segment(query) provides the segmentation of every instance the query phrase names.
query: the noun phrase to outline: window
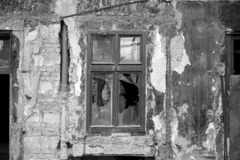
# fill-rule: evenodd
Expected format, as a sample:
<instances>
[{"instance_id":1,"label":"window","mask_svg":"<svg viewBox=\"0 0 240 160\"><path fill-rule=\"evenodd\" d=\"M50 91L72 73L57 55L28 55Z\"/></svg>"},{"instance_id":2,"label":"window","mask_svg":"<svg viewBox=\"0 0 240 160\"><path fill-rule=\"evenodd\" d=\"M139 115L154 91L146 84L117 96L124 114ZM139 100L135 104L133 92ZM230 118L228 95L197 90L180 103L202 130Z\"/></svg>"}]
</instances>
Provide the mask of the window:
<instances>
[{"instance_id":1,"label":"window","mask_svg":"<svg viewBox=\"0 0 240 160\"><path fill-rule=\"evenodd\" d=\"M99 34L96 32L90 32L88 38L88 78L87 95L88 99L87 110L87 130L90 132L144 132L145 114L145 56L146 58L145 49L145 34L142 32L111 32L107 34Z\"/></svg>"}]
</instances>

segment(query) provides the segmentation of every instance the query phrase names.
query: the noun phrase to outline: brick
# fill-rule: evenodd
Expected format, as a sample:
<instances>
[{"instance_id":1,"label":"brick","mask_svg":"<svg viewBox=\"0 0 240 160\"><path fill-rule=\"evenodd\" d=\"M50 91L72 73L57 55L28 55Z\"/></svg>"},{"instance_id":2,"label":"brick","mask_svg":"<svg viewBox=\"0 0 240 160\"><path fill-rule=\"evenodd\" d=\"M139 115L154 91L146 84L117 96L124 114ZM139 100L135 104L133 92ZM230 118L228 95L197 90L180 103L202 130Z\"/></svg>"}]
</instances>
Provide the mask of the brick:
<instances>
[{"instance_id":1,"label":"brick","mask_svg":"<svg viewBox=\"0 0 240 160\"><path fill-rule=\"evenodd\" d=\"M46 113L44 115L43 122L46 123L59 123L60 119L60 114Z\"/></svg>"}]
</instances>

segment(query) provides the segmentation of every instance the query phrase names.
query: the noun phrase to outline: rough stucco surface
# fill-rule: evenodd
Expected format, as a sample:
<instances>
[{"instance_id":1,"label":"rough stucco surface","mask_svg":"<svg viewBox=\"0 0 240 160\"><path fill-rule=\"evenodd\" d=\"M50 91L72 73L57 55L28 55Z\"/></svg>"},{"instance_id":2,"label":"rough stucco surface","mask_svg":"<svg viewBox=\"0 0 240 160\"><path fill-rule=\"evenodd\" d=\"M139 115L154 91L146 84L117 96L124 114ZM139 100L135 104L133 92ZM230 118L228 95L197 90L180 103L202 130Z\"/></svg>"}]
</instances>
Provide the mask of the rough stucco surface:
<instances>
[{"instance_id":1,"label":"rough stucco surface","mask_svg":"<svg viewBox=\"0 0 240 160\"><path fill-rule=\"evenodd\" d=\"M152 0L146 3L139 3L112 8L99 12L92 12L84 15L64 19L67 29L69 57L69 91L64 93L59 91L61 68L61 50L59 33L61 29L61 25L59 17L84 11L126 2L128 0L107 0L85 1L75 0L71 2L67 0L22 1L13 0L1 2L0 30L12 30L13 36L12 51L12 96L11 113L13 118L11 122L11 160L57 160L86 155L126 155L150 157L154 157L159 160L175 159L180 160L206 160L211 159L222 160L224 156L224 128L221 118L223 111L223 104L226 95L222 95L223 89L221 85L224 74L225 66L220 60L220 56L224 54L226 46L224 41L226 28L237 29L240 25L235 21L231 24L230 18L240 18L233 15L238 13L235 2L214 2L176 1L168 2ZM88 80L86 67L87 59L87 35L89 31L126 31L124 30L141 31L146 32L146 83L145 134L134 136L129 133L115 133L105 136L98 134L90 134L86 132L87 87L86 85ZM231 121L236 121L238 109L232 108ZM237 137L237 126L232 123L233 128L236 132L230 134ZM236 96L230 103L233 108L237 100ZM238 95L238 89L230 91ZM237 150L238 143L231 146ZM235 140L230 138L231 143ZM238 155L237 151L232 153ZM237 79L234 84L238 84Z\"/></svg>"}]
</instances>

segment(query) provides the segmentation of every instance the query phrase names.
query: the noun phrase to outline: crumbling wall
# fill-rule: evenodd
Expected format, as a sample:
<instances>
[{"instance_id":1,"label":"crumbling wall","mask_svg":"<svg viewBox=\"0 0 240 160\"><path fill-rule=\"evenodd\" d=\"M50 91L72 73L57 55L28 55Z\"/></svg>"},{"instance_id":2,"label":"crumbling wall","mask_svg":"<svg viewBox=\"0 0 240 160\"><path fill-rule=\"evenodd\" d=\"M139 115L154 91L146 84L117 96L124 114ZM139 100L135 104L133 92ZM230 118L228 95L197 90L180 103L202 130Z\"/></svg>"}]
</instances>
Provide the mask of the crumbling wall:
<instances>
[{"instance_id":1,"label":"crumbling wall","mask_svg":"<svg viewBox=\"0 0 240 160\"><path fill-rule=\"evenodd\" d=\"M25 38L24 53L21 58L22 65L19 75L21 81L19 82L22 94L20 95L22 101L20 105L24 105L23 119L22 121L25 133L24 136L24 159L47 157L56 153L57 147L59 140L60 110L62 101L59 96L60 68L60 49L59 38L60 24L53 24L47 26L39 25L33 30L25 28L24 32Z\"/></svg>"},{"instance_id":2,"label":"crumbling wall","mask_svg":"<svg viewBox=\"0 0 240 160\"><path fill-rule=\"evenodd\" d=\"M194 159L223 159L224 147L224 128L221 118L223 111L223 90L222 86L225 67L220 58L224 53L225 46L224 41L226 27L236 29L238 23L231 24L225 14L234 17L232 12L225 12L223 8L233 6L235 2L205 2L163 1L151 0L146 2L110 8L99 12L92 12L78 16L62 19L68 28L69 62L69 91L63 93L59 91L61 68L60 34L60 16L64 16L90 10L126 2L127 0L108 0L84 1L76 0L70 1L66 0L46 1L0 1L3 12L1 20L0 29L13 30L13 52L12 57L13 61L11 75L12 81L12 93L11 150L11 155L13 160L67 159L69 157L80 157L84 155L129 155L149 157L155 157L160 160L171 159L187 160ZM145 124L146 134L134 136L129 133L113 133L107 137L100 134L91 135L86 132L86 89L88 78L86 73L87 53L87 32L92 31L146 31L146 93Z\"/></svg>"},{"instance_id":3,"label":"crumbling wall","mask_svg":"<svg viewBox=\"0 0 240 160\"><path fill-rule=\"evenodd\" d=\"M155 143L164 143L166 134L165 115L164 100L166 89L165 79L166 69L166 41L167 34L172 33L174 34L175 30L167 30L162 29L174 25L174 16L170 15L173 13L171 3L150 3L148 4L140 3L110 9L105 11L77 17L75 18L69 18L64 20L68 26L69 32L70 55L71 59L70 64L69 71L70 91L68 107L68 114L71 115L68 119L67 140L74 145L70 150L71 156L94 155L99 155L103 154L108 155L128 155L155 156L156 152L156 147ZM118 133L114 133L109 136L101 136L101 134L90 135L85 131L86 115L86 83L88 79L86 75L87 49L87 33L92 30L99 31L118 31L131 30L146 31L147 35L147 42L146 57L147 61L146 92L147 96L146 103L146 135L140 136L133 136L129 133L120 134ZM83 8L87 10L94 8L93 5L100 6L106 6L110 5L100 1L95 3L86 2L84 3L78 3L77 12L81 12ZM119 1L111 4L113 5L119 3ZM80 52L80 54L76 54L76 52ZM79 48L75 46L78 44Z\"/></svg>"},{"instance_id":4,"label":"crumbling wall","mask_svg":"<svg viewBox=\"0 0 240 160\"><path fill-rule=\"evenodd\" d=\"M179 70L173 69L172 83L173 89L173 108L176 112L175 124L178 126L175 129L175 135L173 143L175 146L175 150L178 159L207 159L212 156L215 159L223 159L223 124L221 120L221 115L223 111L222 106L222 99L221 82L220 77L223 75L219 71L219 67L221 63L220 57L223 53L224 33L225 28L217 18L218 14L218 8L211 3L179 3L177 6L178 11L182 14L182 25L181 29L182 33L179 42L183 41L182 49L177 50L182 52L177 54L174 64L182 66L178 64L179 55L180 57L181 61L192 65L186 65L184 72L179 72ZM187 56L185 59L184 56L187 52Z\"/></svg>"},{"instance_id":5,"label":"crumbling wall","mask_svg":"<svg viewBox=\"0 0 240 160\"><path fill-rule=\"evenodd\" d=\"M10 80L11 84L10 123L10 160L35 159L55 159L58 157L57 146L59 142L60 108L62 102L59 99L58 90L60 79L60 45L59 40L60 24L55 22L60 20L49 18L54 15L51 12L51 1L41 3L33 1L10 1L1 1L1 22L0 29L12 31L11 41L12 47Z\"/></svg>"}]
</instances>

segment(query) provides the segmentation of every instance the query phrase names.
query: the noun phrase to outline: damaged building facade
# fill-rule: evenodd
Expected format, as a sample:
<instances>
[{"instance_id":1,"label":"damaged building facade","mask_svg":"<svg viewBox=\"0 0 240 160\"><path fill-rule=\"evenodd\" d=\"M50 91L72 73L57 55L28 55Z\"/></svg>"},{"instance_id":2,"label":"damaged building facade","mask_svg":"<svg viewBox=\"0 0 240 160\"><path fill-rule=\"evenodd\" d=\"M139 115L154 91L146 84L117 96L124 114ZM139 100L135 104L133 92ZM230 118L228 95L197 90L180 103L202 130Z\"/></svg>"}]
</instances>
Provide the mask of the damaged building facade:
<instances>
[{"instance_id":1,"label":"damaged building facade","mask_svg":"<svg viewBox=\"0 0 240 160\"><path fill-rule=\"evenodd\" d=\"M137 0L133 1L123 0L17 0L1 0L0 5L0 77L2 88L1 94L3 99L1 115L2 128L0 142L0 155L3 159L9 156L9 160L57 160L128 159L187 160L229 160L238 160L240 156L240 149L239 145L240 135L239 117L240 111L240 72L238 68L240 48L240 2L231 0L222 1L202 0Z\"/></svg>"}]
</instances>

